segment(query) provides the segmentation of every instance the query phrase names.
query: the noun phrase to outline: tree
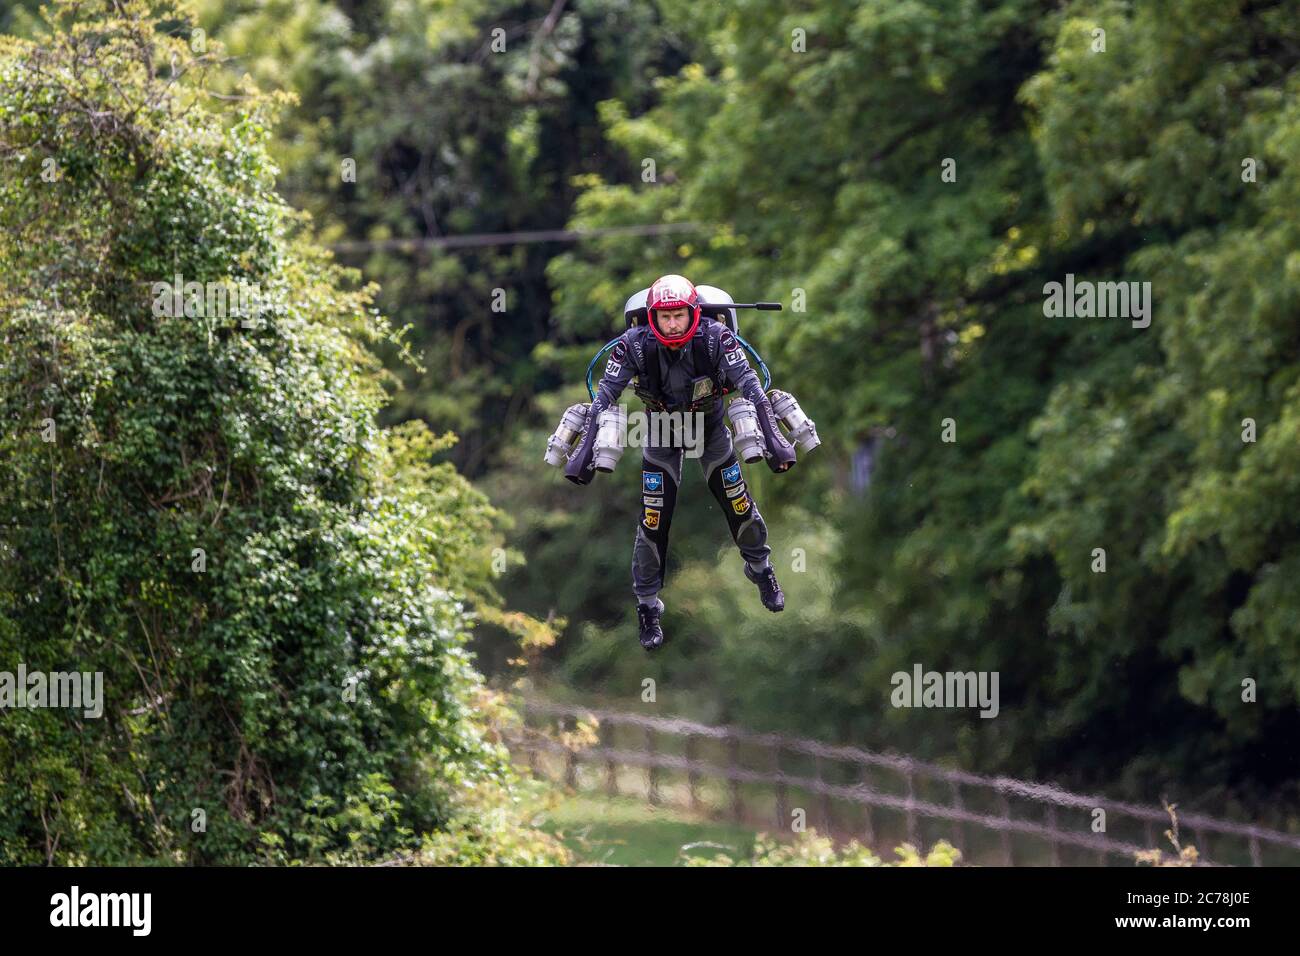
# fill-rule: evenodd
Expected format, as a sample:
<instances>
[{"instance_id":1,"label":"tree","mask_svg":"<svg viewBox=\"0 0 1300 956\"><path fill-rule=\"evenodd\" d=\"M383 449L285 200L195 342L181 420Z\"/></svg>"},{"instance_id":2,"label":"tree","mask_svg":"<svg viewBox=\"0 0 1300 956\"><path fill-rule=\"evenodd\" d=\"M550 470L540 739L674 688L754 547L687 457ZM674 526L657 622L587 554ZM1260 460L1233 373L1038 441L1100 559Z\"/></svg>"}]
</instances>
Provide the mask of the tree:
<instances>
[{"instance_id":1,"label":"tree","mask_svg":"<svg viewBox=\"0 0 1300 956\"><path fill-rule=\"evenodd\" d=\"M473 818L468 797L500 804L510 768L475 709L482 687L465 647L472 606L493 608L487 558L495 512L450 466L427 463L447 443L414 424L386 431L375 423L386 397L372 346L396 339L364 288L300 235L300 220L277 198L267 148L276 104L248 87L226 108L204 92L212 54L195 54L183 15L147 0L77 0L58 6L47 37L0 44L0 337L0 407L10 426L0 438L0 658L36 671L102 674L102 717L57 707L0 710L0 861L11 864L367 860L434 841L441 858L497 859L520 846L535 858L558 858L550 842Z\"/></svg>"}]
</instances>

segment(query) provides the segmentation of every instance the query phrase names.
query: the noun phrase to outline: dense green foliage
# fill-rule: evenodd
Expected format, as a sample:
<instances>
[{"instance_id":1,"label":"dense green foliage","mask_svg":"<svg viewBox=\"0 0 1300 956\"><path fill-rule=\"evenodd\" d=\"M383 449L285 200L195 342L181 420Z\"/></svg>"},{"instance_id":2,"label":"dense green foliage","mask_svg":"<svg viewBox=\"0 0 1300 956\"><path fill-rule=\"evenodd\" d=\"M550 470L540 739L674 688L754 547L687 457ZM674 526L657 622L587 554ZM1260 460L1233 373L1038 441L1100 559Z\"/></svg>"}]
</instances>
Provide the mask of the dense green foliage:
<instances>
[{"instance_id":1,"label":"dense green foliage","mask_svg":"<svg viewBox=\"0 0 1300 956\"><path fill-rule=\"evenodd\" d=\"M493 599L561 628L545 677L627 704L653 676L662 710L904 750L1149 800L1165 792L1189 809L1299 802L1300 540L1300 222L1300 21L1290 0L806 0L656 1L200 0L197 23L226 45L203 83L237 97L244 76L297 95L273 130L261 102L237 100L226 118L181 109L198 85L183 81L166 110L133 112L99 87L117 127L92 149L78 110L50 115L32 76L4 74L4 163L5 413L15 422L3 450L3 648L48 640L51 658L95 648L132 714L83 745L112 771L101 783L31 786L0 834L37 853L42 809L95 823L101 846L145 831L157 857L242 842L254 829L282 836L289 856L340 848L258 806L261 779L202 709L224 701L240 734L270 744L297 793L331 800L313 821L365 806L382 819L390 785L402 807L373 837L382 852L454 816L447 782L471 766L499 774L472 716L461 594L477 608L480 661L501 670L525 633L546 644L547 626L498 611ZM670 557L666 653L647 659L634 638L628 567L637 504L635 456L582 490L541 464L543 445L597 347L621 329L623 299L667 271L786 305L785 313L744 315L741 329L816 420L824 444L785 477L747 470L771 533L789 609L777 617L760 608L715 506L689 465ZM693 233L467 248L342 250L382 291L361 291L302 241L271 188L313 214L316 241L405 239L512 230L696 223ZM140 285L175 273L257 280L278 302L261 330L151 321ZM890 707L892 674L919 662L929 669L999 671L1000 716ZM1152 283L1152 322L1045 315L1044 286L1067 278ZM238 775L212 785L246 809L196 839L174 817L207 760ZM82 782L82 749L48 753L21 735L0 743L1 766ZM356 703L283 734L275 694L336 699L345 678L369 666ZM147 687L203 733L173 751ZM314 780L300 758L317 745L357 757ZM25 712L0 719L83 741L75 724ZM375 416L459 431L461 442L376 427ZM490 572L496 520L510 524L505 576ZM222 634L202 657L176 653L176 634ZM419 371L371 310L371 297L408 335ZM405 386L385 404L372 354ZM146 664L158 630L173 635L157 675ZM360 747L367 726L409 744ZM171 775L142 780L126 752ZM59 184L40 181L43 157L58 158ZM304 641L303 635L348 633L355 644ZM206 548L208 571L189 572L191 548ZM191 679L203 694L166 696Z\"/></svg>"},{"instance_id":2,"label":"dense green foliage","mask_svg":"<svg viewBox=\"0 0 1300 956\"><path fill-rule=\"evenodd\" d=\"M102 672L105 701L98 720L69 709L7 709L0 713L0 863L361 861L423 848L441 862L556 860L564 856L550 840L510 824L509 767L486 726L483 689L465 648L470 602L491 607L487 560L495 512L450 466L428 464L444 444L416 422L388 431L375 424L386 398L371 345L395 338L363 289L305 240L277 194L267 150L273 104L247 89L228 111L203 92L207 58L153 28L145 4L66 4L54 34L38 43L5 40L0 52L0 340L0 407L9 426L0 437L0 661L36 670ZM157 282L250 283L262 297L256 309L186 300L186 311L160 315Z\"/></svg>"}]
</instances>

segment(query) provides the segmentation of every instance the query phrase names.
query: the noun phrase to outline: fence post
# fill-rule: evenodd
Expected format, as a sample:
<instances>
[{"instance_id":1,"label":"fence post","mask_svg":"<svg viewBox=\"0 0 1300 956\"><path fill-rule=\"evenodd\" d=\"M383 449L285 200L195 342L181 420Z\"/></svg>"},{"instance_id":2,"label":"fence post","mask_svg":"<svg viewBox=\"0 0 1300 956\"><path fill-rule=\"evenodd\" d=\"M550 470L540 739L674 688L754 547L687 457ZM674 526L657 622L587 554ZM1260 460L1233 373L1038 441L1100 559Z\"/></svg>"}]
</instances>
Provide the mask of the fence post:
<instances>
[{"instance_id":1,"label":"fence post","mask_svg":"<svg viewBox=\"0 0 1300 956\"><path fill-rule=\"evenodd\" d=\"M648 802L655 807L660 804L659 783L659 768L654 762L657 755L657 742L655 730L651 727L646 727L646 749L651 761L647 767L648 789Z\"/></svg>"},{"instance_id":2,"label":"fence post","mask_svg":"<svg viewBox=\"0 0 1300 956\"><path fill-rule=\"evenodd\" d=\"M699 779L699 773L695 766L696 760L696 737L692 734L687 734L685 745L685 754L689 765L688 774L688 784L689 806L693 813L699 810L699 803L697 790Z\"/></svg>"},{"instance_id":3,"label":"fence post","mask_svg":"<svg viewBox=\"0 0 1300 956\"><path fill-rule=\"evenodd\" d=\"M1056 805L1049 803L1047 807L1047 820L1049 829L1051 833L1050 840L1050 864L1055 867L1061 866L1059 847L1057 836L1057 812Z\"/></svg>"},{"instance_id":4,"label":"fence post","mask_svg":"<svg viewBox=\"0 0 1300 956\"><path fill-rule=\"evenodd\" d=\"M1009 827L1003 826L1000 830L1001 845L1005 866L1014 866ZM1004 791L1000 796L1003 820L1009 824L1011 819L1010 804Z\"/></svg>"},{"instance_id":5,"label":"fence post","mask_svg":"<svg viewBox=\"0 0 1300 956\"><path fill-rule=\"evenodd\" d=\"M565 762L565 786L573 790L577 790L576 763L576 751L571 747L566 749Z\"/></svg>"},{"instance_id":6,"label":"fence post","mask_svg":"<svg viewBox=\"0 0 1300 956\"><path fill-rule=\"evenodd\" d=\"M734 773L740 769L740 742L738 737L731 735L727 739L729 767L732 772L729 779L731 794L733 820L738 823L744 820L743 806L739 782Z\"/></svg>"},{"instance_id":7,"label":"fence post","mask_svg":"<svg viewBox=\"0 0 1300 956\"><path fill-rule=\"evenodd\" d=\"M819 753L815 758L815 770L816 780L820 793L821 812L823 828L826 835L830 836L833 830L832 805L830 795L824 790L825 784L823 770L823 758Z\"/></svg>"},{"instance_id":8,"label":"fence post","mask_svg":"<svg viewBox=\"0 0 1300 956\"><path fill-rule=\"evenodd\" d=\"M870 775L866 768L867 764L863 764L860 776L860 781L864 791L862 804L864 813L863 828L863 838L868 848L874 848L876 837L872 820L871 787L871 780Z\"/></svg>"},{"instance_id":9,"label":"fence post","mask_svg":"<svg viewBox=\"0 0 1300 956\"><path fill-rule=\"evenodd\" d=\"M528 698L524 697L521 702L520 709L521 731L521 741L526 750L527 762L531 776L537 777L536 749L533 743L532 736L529 731L529 703Z\"/></svg>"},{"instance_id":10,"label":"fence post","mask_svg":"<svg viewBox=\"0 0 1300 956\"><path fill-rule=\"evenodd\" d=\"M529 731L528 727L525 725L525 738L527 742L528 752L528 764L531 775L535 778L539 778L539 749L537 745L537 741Z\"/></svg>"},{"instance_id":11,"label":"fence post","mask_svg":"<svg viewBox=\"0 0 1300 956\"><path fill-rule=\"evenodd\" d=\"M612 797L619 797L618 768L616 763L612 756L606 758L606 794ZM607 722L602 724L601 730L605 746L610 749L615 749L616 743L616 724Z\"/></svg>"},{"instance_id":12,"label":"fence post","mask_svg":"<svg viewBox=\"0 0 1300 956\"><path fill-rule=\"evenodd\" d=\"M906 813L908 841L920 851L924 852L920 844L916 815L913 804L915 794L913 765L910 759L906 762L905 780L906 784Z\"/></svg>"},{"instance_id":13,"label":"fence post","mask_svg":"<svg viewBox=\"0 0 1300 956\"><path fill-rule=\"evenodd\" d=\"M778 832L785 832L790 825L787 802L787 790L781 766L781 745L778 743L772 747L773 768L777 778L776 787L776 806L777 828Z\"/></svg>"},{"instance_id":14,"label":"fence post","mask_svg":"<svg viewBox=\"0 0 1300 956\"><path fill-rule=\"evenodd\" d=\"M957 818L953 819L953 835L954 845L965 854L965 830L963 822ZM954 810L960 811L964 810L960 783L954 779L951 783L952 797L952 806Z\"/></svg>"}]
</instances>

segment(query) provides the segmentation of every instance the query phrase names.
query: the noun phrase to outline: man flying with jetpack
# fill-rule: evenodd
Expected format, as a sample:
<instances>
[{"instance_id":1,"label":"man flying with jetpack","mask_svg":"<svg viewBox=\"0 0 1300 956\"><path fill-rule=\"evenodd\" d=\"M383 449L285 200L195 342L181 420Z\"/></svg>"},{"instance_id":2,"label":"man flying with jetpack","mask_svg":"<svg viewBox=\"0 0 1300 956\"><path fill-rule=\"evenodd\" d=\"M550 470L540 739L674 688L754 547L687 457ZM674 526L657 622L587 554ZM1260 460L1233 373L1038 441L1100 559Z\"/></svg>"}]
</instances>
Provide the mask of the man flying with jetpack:
<instances>
[{"instance_id":1,"label":"man flying with jetpack","mask_svg":"<svg viewBox=\"0 0 1300 956\"><path fill-rule=\"evenodd\" d=\"M631 327L607 346L609 359L589 409L582 405L571 407L548 446L547 461L557 466L581 427L585 429L565 468L565 477L579 486L588 484L598 471L612 471L622 447L620 410L614 404L635 376L635 390L651 412L681 412L703 416L703 447L700 463L704 478L727 519L731 534L745 561L745 574L758 588L762 604L773 613L784 609L784 597L771 564L766 525L744 480L735 447L749 463L764 458L773 472L786 472L796 463L795 449L778 428L778 413L804 449L816 447L815 427L788 393L773 391L770 400L741 347L743 341L718 314L740 307L720 290L704 287L724 298L727 310L710 310L702 321L702 309L719 302L702 303L699 290L681 275L666 275L630 301L626 310ZM636 596L641 644L650 651L665 642L660 619L664 606L658 595L664 584L669 533L681 476L684 448L679 430L667 441L648 440L643 450L640 515L633 546L632 577ZM735 440L724 422L722 395L739 392L726 414L736 432ZM780 309L778 304L760 303L753 307Z\"/></svg>"}]
</instances>

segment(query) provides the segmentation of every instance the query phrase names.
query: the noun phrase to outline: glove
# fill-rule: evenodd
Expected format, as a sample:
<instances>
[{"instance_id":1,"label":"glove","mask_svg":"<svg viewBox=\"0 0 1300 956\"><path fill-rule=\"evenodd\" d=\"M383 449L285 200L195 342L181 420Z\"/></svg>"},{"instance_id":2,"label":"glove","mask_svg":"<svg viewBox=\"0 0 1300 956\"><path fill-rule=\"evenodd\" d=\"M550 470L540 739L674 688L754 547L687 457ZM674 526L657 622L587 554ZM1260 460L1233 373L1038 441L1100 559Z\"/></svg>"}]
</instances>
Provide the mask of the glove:
<instances>
[{"instance_id":1,"label":"glove","mask_svg":"<svg viewBox=\"0 0 1300 956\"><path fill-rule=\"evenodd\" d=\"M794 446L786 440L779 427L769 400L764 398L758 411L758 421L766 443L766 461L770 469L775 473L786 472L796 464L796 452Z\"/></svg>"},{"instance_id":2,"label":"glove","mask_svg":"<svg viewBox=\"0 0 1300 956\"><path fill-rule=\"evenodd\" d=\"M596 472L593 464L594 454L594 440L597 429L589 424L578 447L571 456L564 472L565 478L577 485L584 486L590 483L595 476Z\"/></svg>"}]
</instances>

